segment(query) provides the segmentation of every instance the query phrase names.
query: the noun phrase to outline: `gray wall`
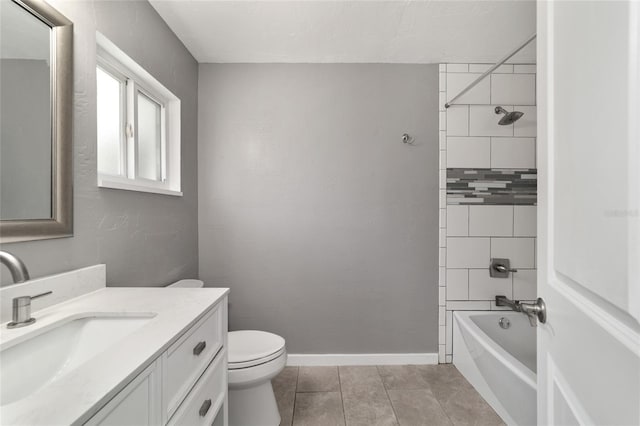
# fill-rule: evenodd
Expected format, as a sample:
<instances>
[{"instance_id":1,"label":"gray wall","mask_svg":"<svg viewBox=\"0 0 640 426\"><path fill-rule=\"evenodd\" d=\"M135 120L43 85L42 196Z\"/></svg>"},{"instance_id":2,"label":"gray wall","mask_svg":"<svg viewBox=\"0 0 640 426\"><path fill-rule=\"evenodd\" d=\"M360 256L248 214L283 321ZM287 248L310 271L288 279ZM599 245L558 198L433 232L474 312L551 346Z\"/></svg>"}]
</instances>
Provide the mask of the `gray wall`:
<instances>
[{"instance_id":1,"label":"gray wall","mask_svg":"<svg viewBox=\"0 0 640 426\"><path fill-rule=\"evenodd\" d=\"M277 332L287 339L288 351L296 353L370 353L437 352L438 294L437 280L438 238L438 70L436 65L329 64L311 65L200 64L199 80L199 240L200 276L210 286L230 286L230 329L255 328ZM406 131L416 138L416 146L403 145L399 138Z\"/></svg>"},{"instance_id":2,"label":"gray wall","mask_svg":"<svg viewBox=\"0 0 640 426\"><path fill-rule=\"evenodd\" d=\"M74 175L75 229L73 238L2 245L2 249L10 251L22 257L35 277L98 263L107 263L107 280L110 285L152 285L165 284L177 279L196 276L198 267L197 244L197 126L198 64L147 1L71 1L49 0L52 5L74 22L74 92ZM96 142L95 31L101 32L158 79L182 100L182 187L184 198L118 190L98 189L96 183ZM10 281L6 268L2 268L2 283Z\"/></svg>"}]
</instances>

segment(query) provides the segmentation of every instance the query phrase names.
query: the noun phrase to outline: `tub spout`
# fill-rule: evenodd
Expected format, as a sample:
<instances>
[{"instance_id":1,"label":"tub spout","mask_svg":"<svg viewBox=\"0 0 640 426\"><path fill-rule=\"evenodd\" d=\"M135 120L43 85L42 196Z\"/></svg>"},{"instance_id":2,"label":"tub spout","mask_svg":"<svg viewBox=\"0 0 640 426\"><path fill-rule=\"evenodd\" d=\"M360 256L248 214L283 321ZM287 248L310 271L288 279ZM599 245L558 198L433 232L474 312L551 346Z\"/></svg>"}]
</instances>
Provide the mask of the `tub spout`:
<instances>
[{"instance_id":1,"label":"tub spout","mask_svg":"<svg viewBox=\"0 0 640 426\"><path fill-rule=\"evenodd\" d=\"M516 300L511 300L507 298L508 297L501 295L497 295L499 296L495 296L495 300L496 306L507 306L512 310L516 312L522 312L522 310L520 302Z\"/></svg>"}]
</instances>

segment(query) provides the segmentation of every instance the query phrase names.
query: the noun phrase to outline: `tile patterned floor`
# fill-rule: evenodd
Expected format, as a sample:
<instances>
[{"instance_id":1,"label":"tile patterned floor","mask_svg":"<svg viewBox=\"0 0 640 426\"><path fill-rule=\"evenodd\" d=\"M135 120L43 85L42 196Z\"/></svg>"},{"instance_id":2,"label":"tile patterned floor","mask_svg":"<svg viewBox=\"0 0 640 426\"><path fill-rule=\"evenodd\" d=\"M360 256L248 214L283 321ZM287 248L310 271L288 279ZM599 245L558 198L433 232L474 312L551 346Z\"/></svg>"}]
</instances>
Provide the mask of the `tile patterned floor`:
<instances>
[{"instance_id":1,"label":"tile patterned floor","mask_svg":"<svg viewBox=\"0 0 640 426\"><path fill-rule=\"evenodd\" d=\"M504 424L492 409L462 376L453 365L440 365L418 366L405 365L401 366L293 367L287 367L272 381L282 419L281 426L350 426L399 425L403 426L434 425L482 425L491 426Z\"/></svg>"}]
</instances>

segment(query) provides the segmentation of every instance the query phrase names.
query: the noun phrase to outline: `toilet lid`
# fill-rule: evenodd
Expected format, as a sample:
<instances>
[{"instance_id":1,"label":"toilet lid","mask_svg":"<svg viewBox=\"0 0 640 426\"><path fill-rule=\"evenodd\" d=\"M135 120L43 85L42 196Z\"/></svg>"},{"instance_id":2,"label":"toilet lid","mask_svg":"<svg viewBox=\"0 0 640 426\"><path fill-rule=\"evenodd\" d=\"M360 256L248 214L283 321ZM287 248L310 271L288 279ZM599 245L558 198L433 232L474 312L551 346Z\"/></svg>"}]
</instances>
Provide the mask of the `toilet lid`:
<instances>
[{"instance_id":1,"label":"toilet lid","mask_svg":"<svg viewBox=\"0 0 640 426\"><path fill-rule=\"evenodd\" d=\"M243 330L239 331L233 331L228 333L228 348L229 364L236 364L259 360L266 358L284 349L285 341L282 337L275 334L262 331L250 330Z\"/></svg>"}]
</instances>

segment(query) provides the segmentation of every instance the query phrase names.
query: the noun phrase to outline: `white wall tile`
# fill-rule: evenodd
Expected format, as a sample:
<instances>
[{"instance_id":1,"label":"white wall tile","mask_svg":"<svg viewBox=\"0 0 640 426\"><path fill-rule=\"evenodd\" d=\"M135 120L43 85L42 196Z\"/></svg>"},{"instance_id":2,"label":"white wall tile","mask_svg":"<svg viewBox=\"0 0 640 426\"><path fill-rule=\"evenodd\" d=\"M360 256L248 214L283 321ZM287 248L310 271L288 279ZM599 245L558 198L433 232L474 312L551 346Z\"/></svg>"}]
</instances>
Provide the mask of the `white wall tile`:
<instances>
[{"instance_id":1,"label":"white wall tile","mask_svg":"<svg viewBox=\"0 0 640 426\"><path fill-rule=\"evenodd\" d=\"M497 306L495 303L495 301L491 301L491 310L493 311L497 310L498 311L511 311L511 308L506 306ZM441 308L440 306L439 308Z\"/></svg>"},{"instance_id":2,"label":"white wall tile","mask_svg":"<svg viewBox=\"0 0 640 426\"><path fill-rule=\"evenodd\" d=\"M472 73L483 73L487 71L492 65L493 64L469 64L469 72ZM489 80L489 77L485 79Z\"/></svg>"},{"instance_id":3,"label":"white wall tile","mask_svg":"<svg viewBox=\"0 0 640 426\"><path fill-rule=\"evenodd\" d=\"M503 295L512 298L512 274L507 278L492 278L489 274L489 268L484 269L473 269L469 270L469 300L494 300L496 295Z\"/></svg>"},{"instance_id":4,"label":"white wall tile","mask_svg":"<svg viewBox=\"0 0 640 426\"><path fill-rule=\"evenodd\" d=\"M514 268L534 268L535 262L535 251L534 238L491 238L491 258L506 258L510 259L510 266Z\"/></svg>"},{"instance_id":5,"label":"white wall tile","mask_svg":"<svg viewBox=\"0 0 640 426\"><path fill-rule=\"evenodd\" d=\"M439 153L439 161L440 169L446 169L447 167L447 150L440 150Z\"/></svg>"},{"instance_id":6,"label":"white wall tile","mask_svg":"<svg viewBox=\"0 0 640 426\"><path fill-rule=\"evenodd\" d=\"M499 120L502 116L495 113L495 105L490 105L486 106L480 105L471 105L469 108L469 135L474 136L513 136L513 125L505 125L503 126L498 124ZM511 111L513 109L508 106L503 106L507 111Z\"/></svg>"},{"instance_id":7,"label":"white wall tile","mask_svg":"<svg viewBox=\"0 0 640 426\"><path fill-rule=\"evenodd\" d=\"M447 130L447 112L445 111L440 111L439 114L439 129L442 131Z\"/></svg>"},{"instance_id":8,"label":"white wall tile","mask_svg":"<svg viewBox=\"0 0 640 426\"><path fill-rule=\"evenodd\" d=\"M484 73L495 64L469 64L469 73ZM513 65L509 64L504 64L495 69L493 73L513 73ZM489 77L486 78L489 79Z\"/></svg>"},{"instance_id":9,"label":"white wall tile","mask_svg":"<svg viewBox=\"0 0 640 426\"><path fill-rule=\"evenodd\" d=\"M446 325L442 325L439 329L439 345L445 344L446 342Z\"/></svg>"},{"instance_id":10,"label":"white wall tile","mask_svg":"<svg viewBox=\"0 0 640 426\"><path fill-rule=\"evenodd\" d=\"M447 269L447 300L468 300L469 296L468 273L468 269Z\"/></svg>"},{"instance_id":11,"label":"white wall tile","mask_svg":"<svg viewBox=\"0 0 640 426\"><path fill-rule=\"evenodd\" d=\"M513 274L513 297L517 300L535 300L537 297L537 270L526 270L522 269Z\"/></svg>"},{"instance_id":12,"label":"white wall tile","mask_svg":"<svg viewBox=\"0 0 640 426\"><path fill-rule=\"evenodd\" d=\"M438 360L439 363L441 364L446 362L445 347L445 345L439 345Z\"/></svg>"},{"instance_id":13,"label":"white wall tile","mask_svg":"<svg viewBox=\"0 0 640 426\"><path fill-rule=\"evenodd\" d=\"M526 73L535 74L536 72L536 65L534 64L518 64L514 65L514 73Z\"/></svg>"},{"instance_id":14,"label":"white wall tile","mask_svg":"<svg viewBox=\"0 0 640 426\"><path fill-rule=\"evenodd\" d=\"M480 206L469 206L469 236L513 236L513 206L500 206L482 205Z\"/></svg>"},{"instance_id":15,"label":"white wall tile","mask_svg":"<svg viewBox=\"0 0 640 426\"><path fill-rule=\"evenodd\" d=\"M442 130L439 133L439 149L442 150L446 149L446 131ZM446 114L445 116L445 121L446 119Z\"/></svg>"},{"instance_id":16,"label":"white wall tile","mask_svg":"<svg viewBox=\"0 0 640 426\"><path fill-rule=\"evenodd\" d=\"M445 247L441 247L440 249L439 247L439 266L444 267L446 266L446 249Z\"/></svg>"},{"instance_id":17,"label":"white wall tile","mask_svg":"<svg viewBox=\"0 0 640 426\"><path fill-rule=\"evenodd\" d=\"M446 92L439 92L439 103L438 107L439 111L445 111L446 96Z\"/></svg>"},{"instance_id":18,"label":"white wall tile","mask_svg":"<svg viewBox=\"0 0 640 426\"><path fill-rule=\"evenodd\" d=\"M490 310L491 305L489 301L448 301L446 304L446 309L449 310Z\"/></svg>"},{"instance_id":19,"label":"white wall tile","mask_svg":"<svg viewBox=\"0 0 640 426\"><path fill-rule=\"evenodd\" d=\"M466 93L456 100L456 104L490 104L490 80L486 77ZM447 73L447 102L468 86L482 74L466 73Z\"/></svg>"},{"instance_id":20,"label":"white wall tile","mask_svg":"<svg viewBox=\"0 0 640 426\"><path fill-rule=\"evenodd\" d=\"M488 267L489 263L490 247L490 238L448 238L447 243L447 268L481 268Z\"/></svg>"},{"instance_id":21,"label":"white wall tile","mask_svg":"<svg viewBox=\"0 0 640 426\"><path fill-rule=\"evenodd\" d=\"M487 137L447 137L447 167L452 168L490 168L491 140Z\"/></svg>"},{"instance_id":22,"label":"white wall tile","mask_svg":"<svg viewBox=\"0 0 640 426\"><path fill-rule=\"evenodd\" d=\"M439 75L439 91L446 91L446 73L442 72L440 72Z\"/></svg>"},{"instance_id":23,"label":"white wall tile","mask_svg":"<svg viewBox=\"0 0 640 426\"><path fill-rule=\"evenodd\" d=\"M442 287L446 286L446 268L444 267L439 267L439 286L443 286Z\"/></svg>"},{"instance_id":24,"label":"white wall tile","mask_svg":"<svg viewBox=\"0 0 640 426\"><path fill-rule=\"evenodd\" d=\"M449 205L447 208L447 236L468 236L468 206Z\"/></svg>"},{"instance_id":25,"label":"white wall tile","mask_svg":"<svg viewBox=\"0 0 640 426\"><path fill-rule=\"evenodd\" d=\"M520 111L525 114L517 121L513 124L514 128L514 136L529 137L535 137L537 134L537 106L514 106L514 110Z\"/></svg>"},{"instance_id":26,"label":"white wall tile","mask_svg":"<svg viewBox=\"0 0 640 426\"><path fill-rule=\"evenodd\" d=\"M446 229L442 228L440 229L439 230L439 247L446 247Z\"/></svg>"},{"instance_id":27,"label":"white wall tile","mask_svg":"<svg viewBox=\"0 0 640 426\"><path fill-rule=\"evenodd\" d=\"M519 237L533 237L537 236L536 227L537 229L537 206L514 206L514 236Z\"/></svg>"},{"instance_id":28,"label":"white wall tile","mask_svg":"<svg viewBox=\"0 0 640 426\"><path fill-rule=\"evenodd\" d=\"M447 64L447 72L450 73L464 73L468 72L469 68L469 64L465 63L449 63L451 64Z\"/></svg>"},{"instance_id":29,"label":"white wall tile","mask_svg":"<svg viewBox=\"0 0 640 426\"><path fill-rule=\"evenodd\" d=\"M444 189L440 189L439 191L439 195L440 199L439 202L442 206L446 205L447 201L447 197L446 190Z\"/></svg>"},{"instance_id":30,"label":"white wall tile","mask_svg":"<svg viewBox=\"0 0 640 426\"><path fill-rule=\"evenodd\" d=\"M446 325L445 323L446 330L446 354L452 354L453 334L453 315L452 311L446 311Z\"/></svg>"},{"instance_id":31,"label":"white wall tile","mask_svg":"<svg viewBox=\"0 0 640 426\"><path fill-rule=\"evenodd\" d=\"M524 105L535 105L535 75L529 74L491 74L491 104Z\"/></svg>"},{"instance_id":32,"label":"white wall tile","mask_svg":"<svg viewBox=\"0 0 640 426\"><path fill-rule=\"evenodd\" d=\"M446 72L446 64L439 64L439 72Z\"/></svg>"},{"instance_id":33,"label":"white wall tile","mask_svg":"<svg viewBox=\"0 0 640 426\"><path fill-rule=\"evenodd\" d=\"M448 136L467 136L469 133L469 106L465 105L453 105L447 109L446 116L446 127Z\"/></svg>"},{"instance_id":34,"label":"white wall tile","mask_svg":"<svg viewBox=\"0 0 640 426\"><path fill-rule=\"evenodd\" d=\"M446 228L447 226L446 216L447 214L446 208L442 208L440 209L440 213L439 222L440 228Z\"/></svg>"},{"instance_id":35,"label":"white wall tile","mask_svg":"<svg viewBox=\"0 0 640 426\"><path fill-rule=\"evenodd\" d=\"M446 287L439 287L439 306L445 306L446 304Z\"/></svg>"},{"instance_id":36,"label":"white wall tile","mask_svg":"<svg viewBox=\"0 0 640 426\"><path fill-rule=\"evenodd\" d=\"M535 138L529 138L495 137L491 139L491 168L535 168Z\"/></svg>"},{"instance_id":37,"label":"white wall tile","mask_svg":"<svg viewBox=\"0 0 640 426\"><path fill-rule=\"evenodd\" d=\"M439 325L445 325L446 323L445 317L446 311L446 307L442 306L440 306L439 309Z\"/></svg>"}]
</instances>

